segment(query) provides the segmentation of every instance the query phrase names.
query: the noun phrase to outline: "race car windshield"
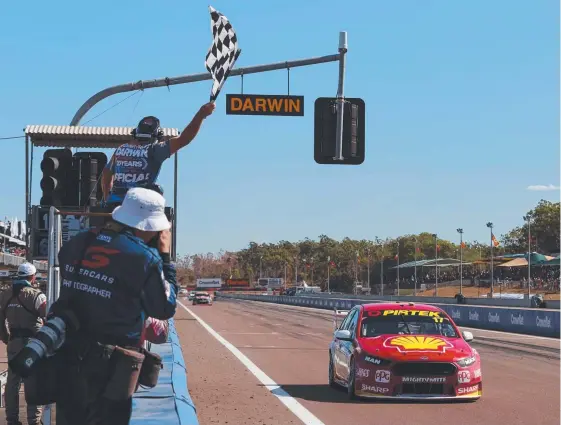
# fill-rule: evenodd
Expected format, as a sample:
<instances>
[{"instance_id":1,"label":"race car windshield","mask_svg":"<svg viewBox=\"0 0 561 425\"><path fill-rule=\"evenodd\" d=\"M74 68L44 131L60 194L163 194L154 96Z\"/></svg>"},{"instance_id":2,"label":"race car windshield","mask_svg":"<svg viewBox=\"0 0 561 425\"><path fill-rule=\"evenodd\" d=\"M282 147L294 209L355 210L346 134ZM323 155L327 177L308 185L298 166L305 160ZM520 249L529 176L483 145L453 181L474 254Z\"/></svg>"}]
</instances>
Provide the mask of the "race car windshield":
<instances>
[{"instance_id":1,"label":"race car windshield","mask_svg":"<svg viewBox=\"0 0 561 425\"><path fill-rule=\"evenodd\" d=\"M438 335L448 337L458 337L457 333L448 319L444 317L408 316L401 315L394 316L392 315L363 318L361 325L361 336L367 338L382 335L396 335L400 334L423 335Z\"/></svg>"}]
</instances>

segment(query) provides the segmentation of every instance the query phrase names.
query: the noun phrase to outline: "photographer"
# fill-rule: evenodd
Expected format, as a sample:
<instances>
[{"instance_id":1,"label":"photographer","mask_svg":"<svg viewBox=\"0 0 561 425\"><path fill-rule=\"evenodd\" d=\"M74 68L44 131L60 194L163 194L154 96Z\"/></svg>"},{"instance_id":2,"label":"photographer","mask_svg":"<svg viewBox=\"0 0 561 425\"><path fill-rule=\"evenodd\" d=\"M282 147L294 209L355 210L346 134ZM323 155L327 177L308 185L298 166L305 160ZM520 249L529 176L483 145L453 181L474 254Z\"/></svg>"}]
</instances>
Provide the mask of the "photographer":
<instances>
[{"instance_id":1,"label":"photographer","mask_svg":"<svg viewBox=\"0 0 561 425\"><path fill-rule=\"evenodd\" d=\"M27 343L30 337L34 336L43 324L43 319L46 315L46 296L38 289L31 287L36 281L36 267L30 263L24 263L18 267L17 276L13 282L11 287L0 294L0 338L7 346L8 361L12 359ZM6 401L6 420L8 425L22 424L19 420L19 395L22 379L12 368L8 368L5 397ZM29 425L36 425L41 423L41 408L35 405L27 404L27 419Z\"/></svg>"},{"instance_id":2,"label":"photographer","mask_svg":"<svg viewBox=\"0 0 561 425\"><path fill-rule=\"evenodd\" d=\"M59 253L61 280L60 297L50 310L55 316L67 309L74 313L79 324L78 331L66 331L66 340L57 354L64 366L59 378L56 404L58 425L129 424L132 408L132 394L138 385L138 376L146 368L140 359L147 317L166 320L175 314L177 289L175 268L170 261L170 225L164 213L165 198L154 191L142 188L133 188L127 192L123 204L112 212L113 220L96 232L89 231L78 234L64 245Z\"/></svg>"},{"instance_id":3,"label":"photographer","mask_svg":"<svg viewBox=\"0 0 561 425\"><path fill-rule=\"evenodd\" d=\"M189 124L179 136L163 141L163 132L160 127L160 122L158 118L151 116L143 118L132 133L134 140L117 148L113 156L103 171L102 181L103 200L109 208L121 204L126 193L130 188L137 187L150 188L157 180L163 162L182 148L186 146L196 137L205 118L212 114L215 108L215 103L207 103L200 108Z\"/></svg>"}]
</instances>

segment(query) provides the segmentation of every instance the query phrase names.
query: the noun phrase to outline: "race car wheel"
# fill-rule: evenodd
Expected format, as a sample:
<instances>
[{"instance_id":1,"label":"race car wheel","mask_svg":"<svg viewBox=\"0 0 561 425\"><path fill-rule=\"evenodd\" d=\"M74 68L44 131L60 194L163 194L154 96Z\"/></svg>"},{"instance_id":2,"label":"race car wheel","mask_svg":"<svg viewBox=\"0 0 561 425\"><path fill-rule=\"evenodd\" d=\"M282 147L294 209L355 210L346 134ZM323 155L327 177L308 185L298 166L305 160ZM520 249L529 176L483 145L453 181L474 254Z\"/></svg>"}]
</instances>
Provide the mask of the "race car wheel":
<instances>
[{"instance_id":1,"label":"race car wheel","mask_svg":"<svg viewBox=\"0 0 561 425\"><path fill-rule=\"evenodd\" d=\"M329 386L333 388L337 388L338 386L339 385L335 382L335 378L333 361L331 351L329 354L329 373L328 380Z\"/></svg>"},{"instance_id":2,"label":"race car wheel","mask_svg":"<svg viewBox=\"0 0 561 425\"><path fill-rule=\"evenodd\" d=\"M354 358L351 358L349 368L349 375L347 381L347 394L349 399L352 400L358 399L357 398L355 391L355 362Z\"/></svg>"}]
</instances>

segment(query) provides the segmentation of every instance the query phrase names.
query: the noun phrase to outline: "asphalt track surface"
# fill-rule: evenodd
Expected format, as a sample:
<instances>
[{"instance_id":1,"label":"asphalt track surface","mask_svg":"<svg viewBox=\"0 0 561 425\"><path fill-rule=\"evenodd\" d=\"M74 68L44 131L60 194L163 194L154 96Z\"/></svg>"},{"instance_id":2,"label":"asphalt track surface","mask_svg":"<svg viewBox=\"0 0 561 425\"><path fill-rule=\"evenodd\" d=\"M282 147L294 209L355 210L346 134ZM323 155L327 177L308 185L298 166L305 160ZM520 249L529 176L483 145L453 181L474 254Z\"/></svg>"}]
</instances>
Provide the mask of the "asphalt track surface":
<instances>
[{"instance_id":1,"label":"asphalt track surface","mask_svg":"<svg viewBox=\"0 0 561 425\"><path fill-rule=\"evenodd\" d=\"M175 320L187 366L189 390L196 406L200 425L281 425L302 424L317 425L438 424L448 422L456 425L505 424L558 425L560 420L560 377L559 340L554 339L472 329L477 342L473 344L481 354L484 383L482 399L473 403L439 403L370 401L348 402L345 392L332 389L327 385L328 346L332 335L332 312L314 309L246 301L217 301L211 306L194 306L182 298L181 304L195 314L198 320L180 305ZM0 343L0 370L8 368L4 345ZM0 425L6 424L4 409L0 409ZM24 409L19 419L26 424ZM228 345L238 356L234 355L224 344ZM20 402L23 408L24 399L21 393Z\"/></svg>"},{"instance_id":2,"label":"asphalt track surface","mask_svg":"<svg viewBox=\"0 0 561 425\"><path fill-rule=\"evenodd\" d=\"M559 340L547 338L471 329L475 336L474 344L482 357L483 395L479 401L467 403L446 402L363 401L353 402L347 401L345 392L332 389L327 385L328 347L333 332L332 313L314 309L238 300L218 300L211 306L193 306L183 298L175 319L187 365L189 390L197 408L200 424L258 424L262 425L285 424L341 425L368 424L431 424L449 422L458 425L491 424L520 425L560 424L560 364Z\"/></svg>"}]
</instances>

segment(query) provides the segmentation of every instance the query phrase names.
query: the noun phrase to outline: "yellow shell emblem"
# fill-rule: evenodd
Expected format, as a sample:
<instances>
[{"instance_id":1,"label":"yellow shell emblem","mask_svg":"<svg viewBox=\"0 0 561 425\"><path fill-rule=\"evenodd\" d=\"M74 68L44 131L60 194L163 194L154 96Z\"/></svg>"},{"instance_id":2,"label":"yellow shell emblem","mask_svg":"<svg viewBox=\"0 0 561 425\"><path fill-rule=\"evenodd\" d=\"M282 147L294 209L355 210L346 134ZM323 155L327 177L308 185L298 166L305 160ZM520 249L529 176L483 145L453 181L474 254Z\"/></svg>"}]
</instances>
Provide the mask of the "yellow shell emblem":
<instances>
[{"instance_id":1,"label":"yellow shell emblem","mask_svg":"<svg viewBox=\"0 0 561 425\"><path fill-rule=\"evenodd\" d=\"M400 351L438 351L443 352L447 347L451 347L451 344L441 338L420 336L400 336L390 338L383 343L386 347L390 346L396 348Z\"/></svg>"}]
</instances>

